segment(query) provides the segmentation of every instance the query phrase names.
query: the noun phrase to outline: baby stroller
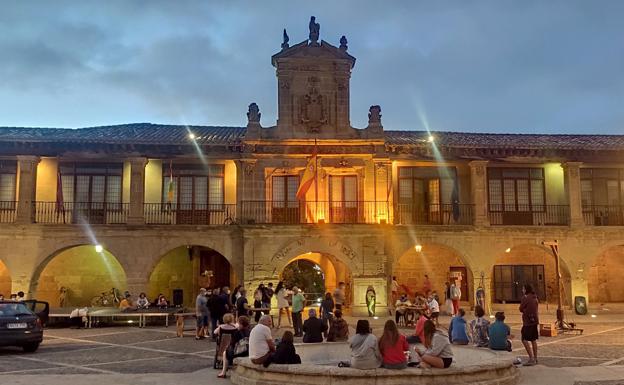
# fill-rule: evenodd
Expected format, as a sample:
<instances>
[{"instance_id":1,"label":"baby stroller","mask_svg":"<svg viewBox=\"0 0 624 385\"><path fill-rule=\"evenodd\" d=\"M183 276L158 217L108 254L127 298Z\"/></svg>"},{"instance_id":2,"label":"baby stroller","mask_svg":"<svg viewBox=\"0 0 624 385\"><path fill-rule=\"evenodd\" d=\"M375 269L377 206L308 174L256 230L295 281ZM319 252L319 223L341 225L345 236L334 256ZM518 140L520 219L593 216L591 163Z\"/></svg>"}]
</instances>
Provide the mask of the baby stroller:
<instances>
[{"instance_id":1,"label":"baby stroller","mask_svg":"<svg viewBox=\"0 0 624 385\"><path fill-rule=\"evenodd\" d=\"M232 340L232 336L236 329L230 330L220 328L217 336L216 345L215 355L213 367L215 369L223 369L223 355L230 345Z\"/></svg>"}]
</instances>

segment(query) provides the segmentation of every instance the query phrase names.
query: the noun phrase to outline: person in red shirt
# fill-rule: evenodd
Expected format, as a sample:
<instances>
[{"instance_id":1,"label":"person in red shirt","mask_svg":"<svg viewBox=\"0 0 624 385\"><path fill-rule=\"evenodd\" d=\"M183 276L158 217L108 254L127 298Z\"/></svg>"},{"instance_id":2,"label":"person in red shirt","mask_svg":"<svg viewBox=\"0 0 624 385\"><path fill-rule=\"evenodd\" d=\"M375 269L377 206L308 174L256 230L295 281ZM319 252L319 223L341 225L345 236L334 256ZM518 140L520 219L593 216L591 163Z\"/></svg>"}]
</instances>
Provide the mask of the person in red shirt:
<instances>
[{"instance_id":1,"label":"person in red shirt","mask_svg":"<svg viewBox=\"0 0 624 385\"><path fill-rule=\"evenodd\" d=\"M424 326L425 322L429 319L423 314L420 314L416 322L415 327L414 335L408 337L407 339L408 343L413 344L420 343L424 343L425 338L424 331Z\"/></svg>"},{"instance_id":2,"label":"person in red shirt","mask_svg":"<svg viewBox=\"0 0 624 385\"><path fill-rule=\"evenodd\" d=\"M407 367L407 359L405 352L409 350L409 346L405 336L399 334L397 326L395 322L389 319L385 324L383 334L379 341L379 347L382 357L382 367L389 369L403 369Z\"/></svg>"}]
</instances>

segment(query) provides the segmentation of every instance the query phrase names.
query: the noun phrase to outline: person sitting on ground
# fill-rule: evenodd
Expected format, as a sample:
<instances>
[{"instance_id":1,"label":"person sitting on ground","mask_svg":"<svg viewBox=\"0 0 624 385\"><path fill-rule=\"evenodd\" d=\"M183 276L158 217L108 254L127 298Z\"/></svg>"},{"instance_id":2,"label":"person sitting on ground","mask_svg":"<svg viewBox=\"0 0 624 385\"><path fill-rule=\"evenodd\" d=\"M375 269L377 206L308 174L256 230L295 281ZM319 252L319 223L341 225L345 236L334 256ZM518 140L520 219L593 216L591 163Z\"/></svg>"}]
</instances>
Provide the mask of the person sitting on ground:
<instances>
[{"instance_id":1,"label":"person sitting on ground","mask_svg":"<svg viewBox=\"0 0 624 385\"><path fill-rule=\"evenodd\" d=\"M330 323L329 331L327 334L327 341L330 342L343 341L347 341L349 336L349 330L347 322L342 318L342 310L335 310L334 317Z\"/></svg>"},{"instance_id":2,"label":"person sitting on ground","mask_svg":"<svg viewBox=\"0 0 624 385\"><path fill-rule=\"evenodd\" d=\"M17 294L16 301L20 302L25 300L25 293L23 291L19 291Z\"/></svg>"},{"instance_id":3,"label":"person sitting on ground","mask_svg":"<svg viewBox=\"0 0 624 385\"><path fill-rule=\"evenodd\" d=\"M17 294L13 293L11 294L10 295L10 299L8 300L13 301L17 301Z\"/></svg>"},{"instance_id":4,"label":"person sitting on ground","mask_svg":"<svg viewBox=\"0 0 624 385\"><path fill-rule=\"evenodd\" d=\"M149 300L147 298L145 293L143 292L141 292L138 299L137 300L136 304L138 309L148 309L150 304Z\"/></svg>"},{"instance_id":5,"label":"person sitting on ground","mask_svg":"<svg viewBox=\"0 0 624 385\"><path fill-rule=\"evenodd\" d=\"M383 334L379 341L379 350L382 356L382 366L387 369L405 369L407 366L407 359L404 352L409 350L409 346L405 336L399 333L395 321L389 320L385 322Z\"/></svg>"},{"instance_id":6,"label":"person sitting on ground","mask_svg":"<svg viewBox=\"0 0 624 385\"><path fill-rule=\"evenodd\" d=\"M225 378L229 366L232 366L234 358L245 357L249 357L249 338L251 330L250 325L250 319L246 316L239 316L238 321L238 329L232 336L230 343L230 345L223 355L223 366L222 370L218 375L219 378Z\"/></svg>"},{"instance_id":7,"label":"person sitting on ground","mask_svg":"<svg viewBox=\"0 0 624 385\"><path fill-rule=\"evenodd\" d=\"M264 363L275 350L275 345L271 334L272 320L269 315L262 315L259 320L259 322L251 331L249 339L249 356L253 364L260 365Z\"/></svg>"},{"instance_id":8,"label":"person sitting on ground","mask_svg":"<svg viewBox=\"0 0 624 385\"><path fill-rule=\"evenodd\" d=\"M418 318L415 324L415 330L413 335L406 337L409 344L423 343L424 339L424 324L428 319L423 312L418 315Z\"/></svg>"},{"instance_id":9,"label":"person sitting on ground","mask_svg":"<svg viewBox=\"0 0 624 385\"><path fill-rule=\"evenodd\" d=\"M127 312L136 310L136 307L132 305L131 297L130 293L126 292L125 297L120 301L119 308L122 312Z\"/></svg>"},{"instance_id":10,"label":"person sitting on ground","mask_svg":"<svg viewBox=\"0 0 624 385\"><path fill-rule=\"evenodd\" d=\"M447 368L452 364L453 356L451 345L448 336L444 335L441 331L437 330L433 321L427 320L424 326L424 332L425 336L424 345L426 349L422 354L417 348L415 351L420 361L420 367L425 368L433 367L434 368Z\"/></svg>"},{"instance_id":11,"label":"person sitting on ground","mask_svg":"<svg viewBox=\"0 0 624 385\"><path fill-rule=\"evenodd\" d=\"M407 326L407 318L406 320L407 308L407 307L412 305L405 293L403 293L400 298L396 301L395 306L396 311L395 312L395 321L398 325L400 318L404 318L404 322Z\"/></svg>"},{"instance_id":12,"label":"person sitting on ground","mask_svg":"<svg viewBox=\"0 0 624 385\"><path fill-rule=\"evenodd\" d=\"M467 332L467 324L464 318L465 314L464 309L460 308L456 316L452 318L451 322L448 329L449 333L450 342L457 345L467 345L470 341Z\"/></svg>"},{"instance_id":13,"label":"person sitting on ground","mask_svg":"<svg viewBox=\"0 0 624 385\"><path fill-rule=\"evenodd\" d=\"M488 347L489 345L488 329L490 324L489 320L485 319L484 316L485 313L483 307L477 304L474 309L476 319L472 320L470 323L470 328L472 340L474 345L478 347Z\"/></svg>"},{"instance_id":14,"label":"person sitting on ground","mask_svg":"<svg viewBox=\"0 0 624 385\"><path fill-rule=\"evenodd\" d=\"M489 326L489 348L493 350L505 350L511 352L512 350L512 345L511 340L513 337L510 332L510 327L504 323L505 317L504 312L496 312L495 315L495 322Z\"/></svg>"},{"instance_id":15,"label":"person sitting on ground","mask_svg":"<svg viewBox=\"0 0 624 385\"><path fill-rule=\"evenodd\" d=\"M356 327L356 334L351 341L350 347L351 349L351 355L350 366L353 368L366 370L379 368L381 363L381 355L379 351L378 339L372 334L368 320L358 320Z\"/></svg>"},{"instance_id":16,"label":"person sitting on ground","mask_svg":"<svg viewBox=\"0 0 624 385\"><path fill-rule=\"evenodd\" d=\"M316 310L312 308L308 310L309 317L304 323L302 328L304 333L303 340L304 343L316 343L323 342L323 335L327 330L327 325L321 320L317 318Z\"/></svg>"},{"instance_id":17,"label":"person sitting on ground","mask_svg":"<svg viewBox=\"0 0 624 385\"><path fill-rule=\"evenodd\" d=\"M285 331L277 347L275 352L264 362L263 366L268 367L271 363L278 364L301 364L301 357L297 354L293 343L294 339L294 334L290 331Z\"/></svg>"},{"instance_id":18,"label":"person sitting on ground","mask_svg":"<svg viewBox=\"0 0 624 385\"><path fill-rule=\"evenodd\" d=\"M435 322L437 327L439 325L439 321L438 320L440 311L439 304L433 293L431 295L430 293L428 300L428 304L430 319Z\"/></svg>"}]
</instances>

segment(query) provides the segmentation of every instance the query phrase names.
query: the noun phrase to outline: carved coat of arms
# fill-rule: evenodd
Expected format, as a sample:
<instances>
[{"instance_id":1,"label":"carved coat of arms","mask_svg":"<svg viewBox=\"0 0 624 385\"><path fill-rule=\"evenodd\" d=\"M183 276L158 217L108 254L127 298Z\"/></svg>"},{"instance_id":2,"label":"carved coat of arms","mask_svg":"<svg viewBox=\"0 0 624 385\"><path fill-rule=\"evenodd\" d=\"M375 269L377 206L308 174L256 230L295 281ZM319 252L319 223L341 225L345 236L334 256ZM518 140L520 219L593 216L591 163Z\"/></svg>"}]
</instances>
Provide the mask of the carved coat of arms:
<instances>
[{"instance_id":1,"label":"carved coat of arms","mask_svg":"<svg viewBox=\"0 0 624 385\"><path fill-rule=\"evenodd\" d=\"M316 85L318 80L312 77L309 81L311 85L309 92L301 98L301 109L300 113L301 119L301 123L305 125L309 133L318 133L323 125L327 123L326 109L323 96L319 94Z\"/></svg>"}]
</instances>

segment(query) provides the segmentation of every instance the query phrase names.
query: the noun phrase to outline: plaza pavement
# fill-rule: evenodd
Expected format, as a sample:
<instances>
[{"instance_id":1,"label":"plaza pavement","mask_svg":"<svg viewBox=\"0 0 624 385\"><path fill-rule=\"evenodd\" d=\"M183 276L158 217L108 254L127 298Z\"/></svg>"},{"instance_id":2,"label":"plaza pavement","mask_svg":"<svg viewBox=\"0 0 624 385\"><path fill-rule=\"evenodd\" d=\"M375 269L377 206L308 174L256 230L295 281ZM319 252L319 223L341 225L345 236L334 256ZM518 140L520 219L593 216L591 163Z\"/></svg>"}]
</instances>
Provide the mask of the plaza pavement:
<instances>
[{"instance_id":1,"label":"plaza pavement","mask_svg":"<svg viewBox=\"0 0 624 385\"><path fill-rule=\"evenodd\" d=\"M89 384L105 385L146 384L152 385L169 384L230 384L230 380L219 380L212 368L215 344L208 340L195 341L191 332L186 332L186 338L176 338L174 328L150 327L141 329L129 326L86 329L47 329L44 342L35 354L23 354L20 349L0 348L0 384L35 384L58 385ZM576 316L577 324L585 329L583 335L566 335L550 338L540 337L539 356L539 366L521 368L523 385L541 384L564 385L624 385L624 321L620 315L602 314L596 318ZM520 320L518 314L507 318L514 335L519 336ZM375 334L380 335L386 318L371 321ZM525 358L521 342L514 340L514 354ZM555 319L552 314L542 314L542 320ZM441 325L448 324L448 317L441 317ZM356 319L347 317L349 324L354 326ZM409 334L412 330L403 328L403 334ZM283 331L275 331L276 337Z\"/></svg>"}]
</instances>

